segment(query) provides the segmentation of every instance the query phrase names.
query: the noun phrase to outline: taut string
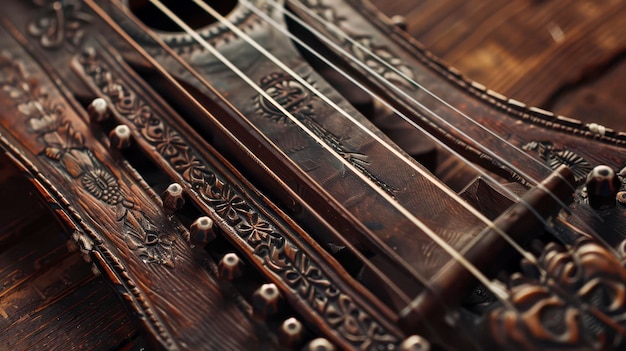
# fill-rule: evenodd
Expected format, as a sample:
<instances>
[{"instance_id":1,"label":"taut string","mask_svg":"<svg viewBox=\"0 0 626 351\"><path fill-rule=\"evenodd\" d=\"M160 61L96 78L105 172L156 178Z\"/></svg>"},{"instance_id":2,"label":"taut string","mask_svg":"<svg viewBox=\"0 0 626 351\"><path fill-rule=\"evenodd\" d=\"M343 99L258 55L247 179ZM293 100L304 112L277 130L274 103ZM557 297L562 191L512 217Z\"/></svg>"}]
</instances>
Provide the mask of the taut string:
<instances>
[{"instance_id":1,"label":"taut string","mask_svg":"<svg viewBox=\"0 0 626 351\"><path fill-rule=\"evenodd\" d=\"M439 236L423 222L396 201L382 189L376 185L360 171L344 158L337 155L333 149L287 110L278 102L267 93L242 71L161 2L157 0L149 0L155 6L179 26L199 44L218 59L233 72L268 101L277 109L305 132L322 147L341 162L375 191L400 213L409 220L429 238L469 272L482 284L488 288L504 305L514 308L508 300L508 292L499 285L494 283L460 253ZM258 47L262 53L267 53L269 59L274 58L275 63L286 68L288 72L292 71L244 33L237 28L238 34L243 39L242 34L250 40L253 46ZM209 9L209 13L221 22L230 24L231 29L236 27L216 11L202 3L204 9ZM492 221L490 227L497 228Z\"/></svg>"},{"instance_id":2,"label":"taut string","mask_svg":"<svg viewBox=\"0 0 626 351\"><path fill-rule=\"evenodd\" d=\"M156 69L173 85L201 110L208 116L212 114L177 80L140 45L131 38L102 8L91 0L84 0L86 4L90 6L94 12L106 22L144 58ZM165 50L176 60L190 73L200 81L226 105L236 112L237 110L228 100L223 97L221 93L214 88L200 73L195 70L158 36L152 32L148 31L144 28L140 29ZM425 288L432 289L426 278L420 273L414 270L409 266L403 266L414 275ZM237 139L219 120L212 118L213 122L224 132L228 134L230 138ZM287 159L287 156L270 140L263 136L267 142L271 145ZM262 167L270 173L272 173L257 157L252 158ZM124 11L121 4L114 0L113 5ZM253 154L250 150L246 148L248 153Z\"/></svg>"},{"instance_id":3,"label":"taut string","mask_svg":"<svg viewBox=\"0 0 626 351\"><path fill-rule=\"evenodd\" d=\"M240 0L239 2L284 34L300 45L319 59L393 112L414 128L418 130L442 147L460 159L492 183L517 201L523 201L519 196L498 182L491 176L444 143L396 108L384 99L379 96L324 56L295 36L257 7L247 0ZM273 0L266 0L271 5L325 42L357 64L391 88L396 90L422 108L431 115L473 142L495 159L504 164L516 173L525 177L545 192L557 202L563 210L570 214L568 206L551 191L543 186L541 182L527 175L523 171L516 167L458 129L443 118L373 70L349 52L329 39L321 33L281 6ZM340 32L345 36L355 45L357 45L398 73L415 84L421 89L474 124L487 131L515 149L525 157L529 158L547 170L551 170L550 168L519 149L493 132L487 129L415 81L364 46L351 38L346 33ZM540 215L531 207L526 206L539 220L543 222L547 231L554 235L554 231ZM583 222L588 233L602 242L609 248L604 239L585 223ZM327 25L333 26L337 31L341 31L333 24L312 13ZM597 213L591 214L600 221L604 221ZM566 180L567 184L574 192L575 188Z\"/></svg>"},{"instance_id":4,"label":"taut string","mask_svg":"<svg viewBox=\"0 0 626 351\"><path fill-rule=\"evenodd\" d=\"M449 109L458 114L468 121L497 139L509 147L517 153L537 164L548 172L546 176L553 171L551 168L531 156L508 141L474 120L465 113L460 110L432 92L397 68L390 64L370 49L352 38L333 23L326 20L297 0L290 1L290 2L324 25L332 29L333 33L337 33L351 44L365 52L387 68L395 73L417 88L424 92ZM459 134L474 142L484 152L505 165L529 181L534 185L540 184L540 181L520 170L511 164L506 160L498 156L492 151L470 137L446 120L432 111L393 83L381 76L351 54L315 29L290 12L286 10L274 0L265 0L271 5L306 29L320 39L324 40L330 46L351 58L352 61L358 64L370 74L376 77L383 82L389 87L408 99ZM245 0L241 0L241 2L250 5L249 1ZM576 189L572 187L573 192Z\"/></svg>"},{"instance_id":5,"label":"taut string","mask_svg":"<svg viewBox=\"0 0 626 351\"><path fill-rule=\"evenodd\" d=\"M140 45L135 41L98 5L92 0L84 0L86 4L90 6L94 12L106 22L144 58L195 105L207 115L211 117L211 113L179 82ZM190 67L188 63L177 54L155 34L142 28L145 34L154 40L175 59L180 63L191 73L196 77L202 77L197 71ZM432 285L422 274L407 267L412 273L416 279L420 281L425 289L435 292ZM233 111L237 111L213 86L209 85L204 79L199 79L207 84L207 88L213 92L228 106L232 107ZM218 125L220 129L234 138L234 135L230 134L224 125L217 120L213 118L214 122ZM443 307L449 310L453 310L446 301L440 301ZM121 9L121 5L113 0L113 5ZM253 159L263 167L268 168L256 158ZM507 300L502 301L505 306L512 307ZM433 331L426 322L425 326Z\"/></svg>"}]
</instances>

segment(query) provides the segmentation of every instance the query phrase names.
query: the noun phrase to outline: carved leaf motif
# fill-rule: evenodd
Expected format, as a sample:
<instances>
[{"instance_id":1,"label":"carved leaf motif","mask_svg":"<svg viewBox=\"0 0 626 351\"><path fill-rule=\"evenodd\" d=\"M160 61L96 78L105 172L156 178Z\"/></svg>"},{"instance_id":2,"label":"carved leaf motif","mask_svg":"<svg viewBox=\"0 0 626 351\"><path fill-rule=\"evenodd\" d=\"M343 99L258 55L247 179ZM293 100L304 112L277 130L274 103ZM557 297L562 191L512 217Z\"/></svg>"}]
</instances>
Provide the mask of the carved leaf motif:
<instances>
[{"instance_id":1,"label":"carved leaf motif","mask_svg":"<svg viewBox=\"0 0 626 351\"><path fill-rule=\"evenodd\" d=\"M61 121L61 114L46 114L39 118L33 118L29 120L29 129L35 133L44 133L51 132L58 128Z\"/></svg>"},{"instance_id":2,"label":"carved leaf motif","mask_svg":"<svg viewBox=\"0 0 626 351\"><path fill-rule=\"evenodd\" d=\"M29 22L26 29L29 34L40 39L41 45L46 48L53 49L60 47L65 39L74 46L79 45L83 37L83 31L81 28L84 24L92 21L92 17L81 11L81 6L80 2L72 0L66 0L62 1L33 1L44 8L43 12L39 17L35 18Z\"/></svg>"},{"instance_id":3,"label":"carved leaf motif","mask_svg":"<svg viewBox=\"0 0 626 351\"><path fill-rule=\"evenodd\" d=\"M7 55L0 55L0 75L4 78L10 77L10 80L2 79L3 83L11 81L12 87L3 86L3 90L17 102L17 110L27 117L26 122L31 133L37 134L44 147L44 154L71 177L78 180L84 189L98 200L115 207L115 215L117 220L122 222L125 240L130 249L136 252L145 262L163 264L174 267L173 238L160 232L134 204L124 198L120 190L118 180L114 175L94 154L85 144L84 136L73 128L70 122L64 120L65 109L62 103L52 104L44 89L38 89L34 81L27 79L19 64L12 64Z\"/></svg>"},{"instance_id":4,"label":"carved leaf motif","mask_svg":"<svg viewBox=\"0 0 626 351\"><path fill-rule=\"evenodd\" d=\"M174 239L169 235L162 232L153 224L148 220L142 212L126 208L123 212L121 219L123 226L124 237L127 245L133 251L146 263L156 263L165 265L174 269L174 256L173 247Z\"/></svg>"}]
</instances>

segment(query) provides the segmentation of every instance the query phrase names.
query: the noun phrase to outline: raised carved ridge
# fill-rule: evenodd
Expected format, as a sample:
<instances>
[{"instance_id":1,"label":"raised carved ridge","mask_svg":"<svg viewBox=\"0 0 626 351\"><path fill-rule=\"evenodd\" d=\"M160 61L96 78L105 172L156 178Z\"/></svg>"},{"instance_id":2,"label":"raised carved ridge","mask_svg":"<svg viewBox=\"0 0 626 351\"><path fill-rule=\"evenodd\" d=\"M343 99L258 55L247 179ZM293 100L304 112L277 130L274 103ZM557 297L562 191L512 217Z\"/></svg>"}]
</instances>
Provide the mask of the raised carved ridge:
<instances>
[{"instance_id":1,"label":"raised carved ridge","mask_svg":"<svg viewBox=\"0 0 626 351\"><path fill-rule=\"evenodd\" d=\"M375 42L372 36L364 33L353 33L341 24L347 19L339 15L333 6L324 4L322 0L300 0L301 3L314 12L321 18L333 25L326 27L329 31L340 44L355 57L362 62L370 69L384 78L406 89L415 90L415 86L410 83L405 76L410 79L414 79L415 75L411 67L395 54L385 45ZM402 73L401 75L382 63L371 54L369 52L381 58L396 70ZM347 39L342 35L337 32L332 26L339 28L351 38L354 42ZM361 46L366 48L368 51L362 50ZM360 46L354 43L355 42L361 45Z\"/></svg>"},{"instance_id":2,"label":"raised carved ridge","mask_svg":"<svg viewBox=\"0 0 626 351\"><path fill-rule=\"evenodd\" d=\"M338 286L323 269L278 228L235 187L224 180L194 148L186 143L178 131L168 124L143 100L125 84L93 50L89 50L75 60L77 67L87 81L110 101L114 110L123 118L134 125L139 133L182 178L204 203L212 209L211 215L216 222L225 225L238 236L237 242L270 272L280 279L280 284L324 322L343 343L362 350L395 349L401 341L399 335L389 330Z\"/></svg>"},{"instance_id":3,"label":"raised carved ridge","mask_svg":"<svg viewBox=\"0 0 626 351\"><path fill-rule=\"evenodd\" d=\"M515 118L549 129L555 130L590 139L597 139L607 143L623 146L626 145L626 132L615 131L607 128L598 128L595 123L585 124L581 121L562 116L557 116L550 112L538 108L530 107L513 99L508 98L498 93L488 89L484 86L466 77L453 67L448 65L432 53L419 42L404 31L399 29L387 18L382 15L366 0L345 0L352 5L361 9L368 17L386 25L394 34L400 37L413 48L414 57L423 64L430 68L449 81L483 101Z\"/></svg>"}]
</instances>

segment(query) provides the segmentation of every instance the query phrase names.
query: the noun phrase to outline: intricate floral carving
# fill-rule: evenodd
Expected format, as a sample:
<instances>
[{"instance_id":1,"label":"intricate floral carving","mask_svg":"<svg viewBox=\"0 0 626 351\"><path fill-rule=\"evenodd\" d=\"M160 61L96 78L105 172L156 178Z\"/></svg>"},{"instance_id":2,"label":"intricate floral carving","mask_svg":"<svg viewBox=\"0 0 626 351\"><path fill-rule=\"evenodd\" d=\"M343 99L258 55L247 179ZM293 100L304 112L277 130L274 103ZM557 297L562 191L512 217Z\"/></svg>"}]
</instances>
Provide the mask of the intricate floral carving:
<instances>
[{"instance_id":1,"label":"intricate floral carving","mask_svg":"<svg viewBox=\"0 0 626 351\"><path fill-rule=\"evenodd\" d=\"M311 92L289 75L282 73L273 73L262 78L259 86L279 104L307 127L312 133L334 149L337 154L346 160L391 196L394 196L395 189L372 173L366 168L370 165L367 155L356 151L351 151L342 143L341 138L333 134L315 120L315 112L312 102L315 98ZM293 123L289 118L261 95L257 95L255 99L258 111L262 115L274 121L285 124Z\"/></svg>"},{"instance_id":2,"label":"intricate floral carving","mask_svg":"<svg viewBox=\"0 0 626 351\"><path fill-rule=\"evenodd\" d=\"M30 132L36 134L44 147L44 155L58 167L64 170L69 176L78 181L85 190L95 198L112 207L117 213L117 220L121 223L126 241L130 249L136 252L145 262L163 264L172 267L174 262L173 243L174 239L158 230L132 202L124 197L116 177L85 144L84 136L73 128L70 122L66 121L64 117L65 107L52 101L43 87L39 87L28 78L19 64L13 62L7 54L0 56L0 86L17 105L17 109L26 117Z\"/></svg>"},{"instance_id":3,"label":"intricate floral carving","mask_svg":"<svg viewBox=\"0 0 626 351\"><path fill-rule=\"evenodd\" d=\"M313 107L311 103L311 94L301 83L282 73L273 73L262 78L260 82L260 87L279 104L295 116L300 120L314 117ZM257 98L257 106L260 113L264 116L279 123L290 124L290 119L264 97L260 95Z\"/></svg>"},{"instance_id":4,"label":"intricate floral carving","mask_svg":"<svg viewBox=\"0 0 626 351\"><path fill-rule=\"evenodd\" d=\"M356 348L364 350L384 350L395 349L401 341L398 335L392 334L334 283L323 269L316 264L283 233L278 229L233 186L225 182L200 155L196 150L186 144L172 141L182 139L179 133L164 121L140 98L122 82L93 51L80 57L77 61L89 81L112 101L115 110L134 125L140 133L182 177L185 182L195 190L202 200L213 209L214 221L230 226L242 242L267 269L280 277L283 284L318 314L338 336ZM172 145L172 147L157 147L160 145Z\"/></svg>"},{"instance_id":5,"label":"intricate floral carving","mask_svg":"<svg viewBox=\"0 0 626 351\"><path fill-rule=\"evenodd\" d=\"M84 30L81 28L84 24L92 22L92 17L81 11L81 2L74 0L55 1L43 0L34 0L32 1L44 9L41 15L29 22L27 26L27 32L31 35L39 38L42 46L46 48L52 49L60 47L66 39L72 46L78 46L82 41Z\"/></svg>"},{"instance_id":6,"label":"intricate floral carving","mask_svg":"<svg viewBox=\"0 0 626 351\"><path fill-rule=\"evenodd\" d=\"M581 240L572 247L566 247L553 243L546 246L538 261L539 266L547 273L543 276L537 268L528 262L522 265L525 269L525 274L517 273L512 276L510 301L516 309L496 308L488 314L485 324L488 336L496 344L509 349L530 350L534 349L557 350L602 350L623 348L626 342L622 334L626 324L626 270L617 257L613 253L597 243L587 240Z\"/></svg>"},{"instance_id":7,"label":"intricate floral carving","mask_svg":"<svg viewBox=\"0 0 626 351\"><path fill-rule=\"evenodd\" d=\"M593 168L587 160L570 150L563 148L557 148L550 142L539 142L533 141L523 146L523 150L531 150L537 152L540 157L553 169L556 170L559 166L564 165L568 166L573 172L576 182L580 183L585 180L587 175Z\"/></svg>"}]
</instances>

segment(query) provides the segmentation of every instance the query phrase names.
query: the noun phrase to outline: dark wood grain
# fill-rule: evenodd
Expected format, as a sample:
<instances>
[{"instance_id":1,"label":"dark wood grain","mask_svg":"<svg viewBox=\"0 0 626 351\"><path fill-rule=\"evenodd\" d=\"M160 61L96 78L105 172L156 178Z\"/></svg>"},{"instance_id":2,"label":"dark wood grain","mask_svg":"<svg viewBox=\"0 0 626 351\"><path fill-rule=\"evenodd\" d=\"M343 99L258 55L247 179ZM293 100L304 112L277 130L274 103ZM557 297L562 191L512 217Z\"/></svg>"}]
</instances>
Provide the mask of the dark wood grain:
<instances>
[{"instance_id":1,"label":"dark wood grain","mask_svg":"<svg viewBox=\"0 0 626 351\"><path fill-rule=\"evenodd\" d=\"M426 48L471 78L509 97L590 123L594 121L626 132L626 104L623 98L626 73L626 42L625 31L626 3L619 1L596 2L591 0L507 1L468 1L455 0L433 1L394 1L372 0L373 4L390 16L405 15L409 33L424 44Z\"/></svg>"},{"instance_id":2,"label":"dark wood grain","mask_svg":"<svg viewBox=\"0 0 626 351\"><path fill-rule=\"evenodd\" d=\"M626 134L586 124L609 121L596 118L588 90L619 83L609 72L620 72L623 24L617 20L624 6L618 1L599 7L590 2L460 2L380 3L389 14L410 13L409 30L431 50L469 75L516 100L487 89L449 66L362 0L292 0L287 6L328 39L315 44L339 67L387 101L389 108L332 80L280 30L286 28L301 34L280 12L265 5L256 14L239 4L230 15L236 30L214 23L200 30L200 44L190 34L153 32L151 28L173 30L156 22L147 1L121 2L105 0L6 2L7 15L0 15L0 145L21 174L0 173L0 186L8 189L7 205L17 193L12 184L21 183L39 196L25 197L0 217L0 326L7 330L0 346L13 348L132 349L148 343L152 348L170 350L298 349L318 336L305 350L332 343L341 349L382 350L420 348L417 333L443 349L481 350L487 345L525 349L603 349L624 346L626 302L619 290L626 280L625 208L614 201L616 191L626 191ZM435 141L420 145L425 133L407 132L408 148L402 150L371 122L394 109L425 129ZM574 120L520 103L581 110L567 99L582 100L589 115ZM205 240L194 241L188 225L200 216L212 224ZM609 195L585 185L588 172L599 163L609 165L593 179L595 189L609 183ZM295 342L288 337L283 320L304 324ZM571 268L578 262L585 275L571 286ZM44 200L30 215L23 214L29 203L39 197ZM409 149L431 154L424 164ZM270 54L245 42L256 39ZM605 103L604 110L620 109L620 103ZM459 175L439 173L442 168L454 169ZM606 209L591 208L597 197ZM239 68L228 67L221 55ZM581 323L570 323L573 314Z\"/></svg>"},{"instance_id":3,"label":"dark wood grain","mask_svg":"<svg viewBox=\"0 0 626 351\"><path fill-rule=\"evenodd\" d=\"M128 314L103 277L94 275L89 264L84 261L81 254L72 242L68 242L69 236L35 194L33 188L4 157L0 157L0 164L6 181L0 184L0 193L13 199L11 205L4 208L0 217L0 297L0 349L25 350L33 349L112 350L124 347L133 348L145 347L147 343L143 341L133 318Z\"/></svg>"}]
</instances>

